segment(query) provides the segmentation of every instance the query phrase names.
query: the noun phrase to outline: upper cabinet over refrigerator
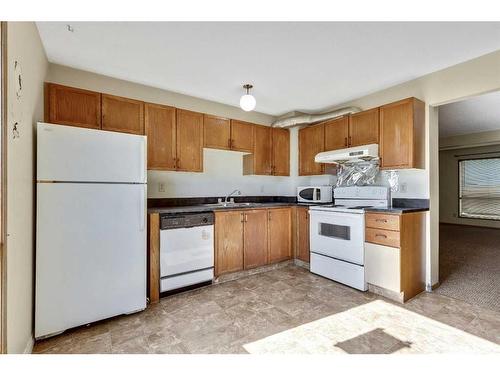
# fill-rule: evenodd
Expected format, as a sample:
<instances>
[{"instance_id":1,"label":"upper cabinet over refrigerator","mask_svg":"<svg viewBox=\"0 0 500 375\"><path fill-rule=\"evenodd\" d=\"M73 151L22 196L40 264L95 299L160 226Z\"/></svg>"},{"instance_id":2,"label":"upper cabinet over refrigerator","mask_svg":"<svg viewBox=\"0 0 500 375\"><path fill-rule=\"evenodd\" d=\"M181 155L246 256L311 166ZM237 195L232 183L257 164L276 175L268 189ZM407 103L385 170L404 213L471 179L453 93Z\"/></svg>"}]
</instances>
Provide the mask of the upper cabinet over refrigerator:
<instances>
[{"instance_id":1,"label":"upper cabinet over refrigerator","mask_svg":"<svg viewBox=\"0 0 500 375\"><path fill-rule=\"evenodd\" d=\"M127 134L43 123L38 123L37 132L37 144L38 154L43 153L44 157L37 160L37 181L74 182L107 182L130 183L146 183L146 136ZM138 158L137 155L143 155L143 158Z\"/></svg>"}]
</instances>

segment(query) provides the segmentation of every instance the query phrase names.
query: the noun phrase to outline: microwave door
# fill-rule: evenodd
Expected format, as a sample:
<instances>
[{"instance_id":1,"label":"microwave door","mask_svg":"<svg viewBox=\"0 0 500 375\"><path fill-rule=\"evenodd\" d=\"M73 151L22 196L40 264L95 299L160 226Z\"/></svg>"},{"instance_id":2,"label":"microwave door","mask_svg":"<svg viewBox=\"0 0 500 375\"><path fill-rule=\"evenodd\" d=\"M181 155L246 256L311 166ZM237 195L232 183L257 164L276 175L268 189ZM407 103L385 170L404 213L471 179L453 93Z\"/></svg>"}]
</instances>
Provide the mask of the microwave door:
<instances>
[{"instance_id":1,"label":"microwave door","mask_svg":"<svg viewBox=\"0 0 500 375\"><path fill-rule=\"evenodd\" d=\"M312 188L304 188L306 189L302 189L299 193L299 197L304 201L314 201L315 195L315 191L318 189Z\"/></svg>"}]
</instances>

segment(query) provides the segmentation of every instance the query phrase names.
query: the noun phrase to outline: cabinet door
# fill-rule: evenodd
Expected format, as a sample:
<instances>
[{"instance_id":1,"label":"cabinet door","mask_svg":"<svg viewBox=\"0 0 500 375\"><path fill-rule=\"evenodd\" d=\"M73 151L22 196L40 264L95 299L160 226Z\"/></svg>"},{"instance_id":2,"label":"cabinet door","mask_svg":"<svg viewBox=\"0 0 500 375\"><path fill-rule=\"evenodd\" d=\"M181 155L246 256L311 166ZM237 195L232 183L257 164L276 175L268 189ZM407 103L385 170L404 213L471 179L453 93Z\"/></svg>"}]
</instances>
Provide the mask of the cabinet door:
<instances>
[{"instance_id":1,"label":"cabinet door","mask_svg":"<svg viewBox=\"0 0 500 375\"><path fill-rule=\"evenodd\" d=\"M254 174L259 175L272 175L272 147L271 128L267 126L263 126L255 125L254 128L254 143L253 160Z\"/></svg>"},{"instance_id":2,"label":"cabinet door","mask_svg":"<svg viewBox=\"0 0 500 375\"><path fill-rule=\"evenodd\" d=\"M268 216L269 256L269 262L273 263L289 259L291 258L291 208L281 208L279 209L268 209Z\"/></svg>"},{"instance_id":3,"label":"cabinet door","mask_svg":"<svg viewBox=\"0 0 500 375\"><path fill-rule=\"evenodd\" d=\"M380 145L381 167L386 168L411 168L412 155L413 149L413 104L411 99L401 101L380 107Z\"/></svg>"},{"instance_id":4,"label":"cabinet door","mask_svg":"<svg viewBox=\"0 0 500 375\"><path fill-rule=\"evenodd\" d=\"M366 282L398 293L401 291L401 274L400 249L369 243L365 243L365 272Z\"/></svg>"},{"instance_id":5,"label":"cabinet door","mask_svg":"<svg viewBox=\"0 0 500 375\"><path fill-rule=\"evenodd\" d=\"M354 147L369 144L379 144L379 108L373 109L353 114L349 118L349 146Z\"/></svg>"},{"instance_id":6,"label":"cabinet door","mask_svg":"<svg viewBox=\"0 0 500 375\"><path fill-rule=\"evenodd\" d=\"M50 123L88 128L101 129L101 94L96 92L70 87L49 83L45 83L45 121Z\"/></svg>"},{"instance_id":7,"label":"cabinet door","mask_svg":"<svg viewBox=\"0 0 500 375\"><path fill-rule=\"evenodd\" d=\"M225 211L225 212L215 212L215 272L216 276L226 273L238 271L243 269L243 211Z\"/></svg>"},{"instance_id":8,"label":"cabinet door","mask_svg":"<svg viewBox=\"0 0 500 375\"><path fill-rule=\"evenodd\" d=\"M149 103L145 103L145 133L147 137L148 159L148 169L165 170L174 170L176 166L176 108Z\"/></svg>"},{"instance_id":9,"label":"cabinet door","mask_svg":"<svg viewBox=\"0 0 500 375\"><path fill-rule=\"evenodd\" d=\"M309 232L309 211L307 207L297 207L297 216L296 220L297 224L297 258L305 262L310 262Z\"/></svg>"},{"instance_id":10,"label":"cabinet door","mask_svg":"<svg viewBox=\"0 0 500 375\"><path fill-rule=\"evenodd\" d=\"M267 210L251 210L243 212L244 218L244 268L247 269L264 265L268 263L268 253Z\"/></svg>"},{"instance_id":11,"label":"cabinet door","mask_svg":"<svg viewBox=\"0 0 500 375\"><path fill-rule=\"evenodd\" d=\"M102 129L105 130L144 135L144 102L122 97L114 96L106 94L102 94Z\"/></svg>"},{"instance_id":12,"label":"cabinet door","mask_svg":"<svg viewBox=\"0 0 500 375\"><path fill-rule=\"evenodd\" d=\"M236 151L251 152L253 151L254 143L254 124L236 120L231 120L231 149Z\"/></svg>"},{"instance_id":13,"label":"cabinet door","mask_svg":"<svg viewBox=\"0 0 500 375\"><path fill-rule=\"evenodd\" d=\"M231 132L230 119L220 117L204 114L204 147L218 149L229 150L231 146L230 144Z\"/></svg>"},{"instance_id":14,"label":"cabinet door","mask_svg":"<svg viewBox=\"0 0 500 375\"><path fill-rule=\"evenodd\" d=\"M278 176L290 176L290 131L287 129L272 128L272 174Z\"/></svg>"},{"instance_id":15,"label":"cabinet door","mask_svg":"<svg viewBox=\"0 0 500 375\"><path fill-rule=\"evenodd\" d=\"M324 151L324 141L325 131L324 124L317 124L319 125L310 126L299 130L299 175L318 175L323 173L323 165L314 161L315 155Z\"/></svg>"},{"instance_id":16,"label":"cabinet door","mask_svg":"<svg viewBox=\"0 0 500 375\"><path fill-rule=\"evenodd\" d=\"M181 171L202 172L203 170L203 114L185 110L177 109L176 135L177 143L176 153L177 155L177 170Z\"/></svg>"},{"instance_id":17,"label":"cabinet door","mask_svg":"<svg viewBox=\"0 0 500 375\"><path fill-rule=\"evenodd\" d=\"M341 118L327 121L324 123L325 131L325 151L341 149L348 147L348 131L349 127L348 125L349 121L347 116Z\"/></svg>"}]
</instances>

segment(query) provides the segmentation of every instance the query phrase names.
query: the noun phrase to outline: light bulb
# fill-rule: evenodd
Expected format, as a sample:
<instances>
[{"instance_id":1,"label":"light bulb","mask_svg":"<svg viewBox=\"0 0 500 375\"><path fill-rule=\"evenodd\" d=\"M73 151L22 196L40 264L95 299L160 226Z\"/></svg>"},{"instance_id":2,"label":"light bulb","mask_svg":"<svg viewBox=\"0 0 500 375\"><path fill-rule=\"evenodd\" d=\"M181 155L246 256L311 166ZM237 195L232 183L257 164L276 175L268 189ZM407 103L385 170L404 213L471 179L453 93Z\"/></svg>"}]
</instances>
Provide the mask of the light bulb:
<instances>
[{"instance_id":1,"label":"light bulb","mask_svg":"<svg viewBox=\"0 0 500 375\"><path fill-rule=\"evenodd\" d=\"M250 94L244 94L240 99L240 107L245 111L251 111L255 108L256 104L256 101L254 97Z\"/></svg>"}]
</instances>

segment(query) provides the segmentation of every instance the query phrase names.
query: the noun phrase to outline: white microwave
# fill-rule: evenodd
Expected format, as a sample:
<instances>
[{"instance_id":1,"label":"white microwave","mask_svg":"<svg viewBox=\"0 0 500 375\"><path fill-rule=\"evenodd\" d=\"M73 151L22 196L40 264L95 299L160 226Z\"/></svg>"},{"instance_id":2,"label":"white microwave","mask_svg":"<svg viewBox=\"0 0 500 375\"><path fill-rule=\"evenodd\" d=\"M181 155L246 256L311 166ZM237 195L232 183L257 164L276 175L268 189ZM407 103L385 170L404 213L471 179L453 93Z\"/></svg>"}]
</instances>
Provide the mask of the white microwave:
<instances>
[{"instance_id":1,"label":"white microwave","mask_svg":"<svg viewBox=\"0 0 500 375\"><path fill-rule=\"evenodd\" d=\"M309 203L327 203L332 202L332 186L328 186L305 186L297 188L297 198L298 202Z\"/></svg>"}]
</instances>

